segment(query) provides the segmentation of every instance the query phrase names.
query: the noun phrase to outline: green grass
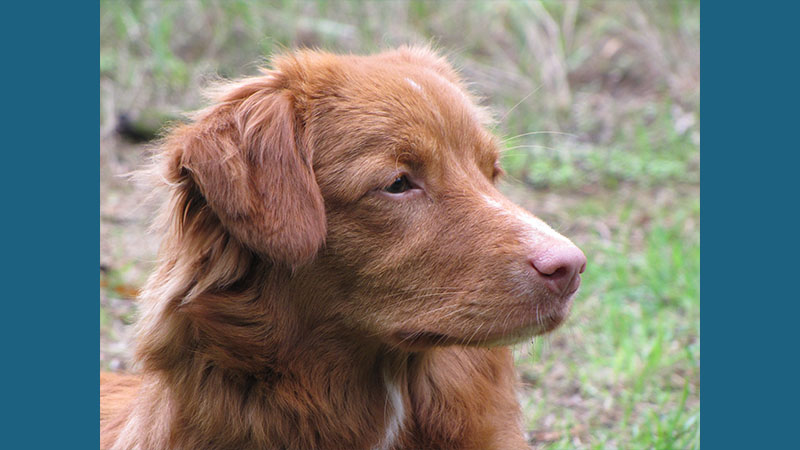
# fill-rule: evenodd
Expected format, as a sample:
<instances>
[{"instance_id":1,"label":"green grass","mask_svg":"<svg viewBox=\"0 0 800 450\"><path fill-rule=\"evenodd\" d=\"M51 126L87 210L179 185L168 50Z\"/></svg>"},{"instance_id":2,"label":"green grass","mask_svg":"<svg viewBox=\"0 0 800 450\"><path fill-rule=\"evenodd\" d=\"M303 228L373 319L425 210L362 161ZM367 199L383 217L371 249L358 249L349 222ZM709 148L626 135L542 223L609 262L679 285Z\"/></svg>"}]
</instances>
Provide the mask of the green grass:
<instances>
[{"instance_id":1,"label":"green grass","mask_svg":"<svg viewBox=\"0 0 800 450\"><path fill-rule=\"evenodd\" d=\"M595 218L612 224L612 234L607 241L584 237L578 242L590 259L570 323L552 336L539 338L518 353L517 363L527 376L540 379L531 388L531 396L543 402L528 404L529 427L536 429L543 416L554 410L568 413L557 417L551 429L570 430L588 423L590 428L584 434L586 448L695 448L699 446L699 237L695 225L699 217L699 200L694 196L679 195L669 200L670 206L644 203L648 197L634 197L621 204L609 205L604 215L600 210ZM549 448L575 448L576 443L568 432L563 439L552 443ZM632 211L640 215L654 214L648 226L631 223ZM580 408L564 408L563 400L577 395L581 398ZM556 378L537 375L554 371L560 375ZM608 221L610 215L616 215L616 221ZM585 212L584 204L575 206Z\"/></svg>"},{"instance_id":2,"label":"green grass","mask_svg":"<svg viewBox=\"0 0 800 450\"><path fill-rule=\"evenodd\" d=\"M572 135L543 133L504 140L503 165L511 177L522 180L536 188L579 188L588 184L613 189L626 182L648 187L674 183L699 184L699 155L696 141L697 137L687 130L677 131L674 125L677 120L668 103L654 106L658 108L647 116L633 116L626 122L628 126L618 130L611 143L589 145L571 142Z\"/></svg>"},{"instance_id":3,"label":"green grass","mask_svg":"<svg viewBox=\"0 0 800 450\"><path fill-rule=\"evenodd\" d=\"M572 3L557 1L394 1L390 2L253 0L174 2L102 0L100 24L101 136L111 136L118 113L141 119L149 109L168 116L203 105L199 93L211 78L251 75L271 52L306 45L344 52L370 52L395 45L431 43L450 52L449 56L500 120L495 132L503 139L503 164L515 189L508 194L572 238L587 254L589 264L569 322L556 332L515 347L518 366L526 385L521 400L534 447L550 449L690 449L699 447L699 1L615 2L588 0ZM106 259L115 262L106 275L103 296L116 299L139 288L153 258L128 258L127 240L114 238ZM101 309L100 324L104 339L114 339L111 324L130 323L135 309L122 301ZM102 159L123 162L133 149L103 140ZM112 238L129 231L109 220Z\"/></svg>"}]
</instances>

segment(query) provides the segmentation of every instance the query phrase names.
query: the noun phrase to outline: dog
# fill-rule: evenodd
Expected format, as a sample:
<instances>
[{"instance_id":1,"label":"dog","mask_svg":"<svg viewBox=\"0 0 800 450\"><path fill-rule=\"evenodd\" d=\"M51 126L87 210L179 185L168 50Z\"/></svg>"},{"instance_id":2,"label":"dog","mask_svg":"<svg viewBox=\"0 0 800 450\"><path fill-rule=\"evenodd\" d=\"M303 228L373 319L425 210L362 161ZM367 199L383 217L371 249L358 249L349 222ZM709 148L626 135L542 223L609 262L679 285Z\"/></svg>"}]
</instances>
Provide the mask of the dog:
<instances>
[{"instance_id":1,"label":"dog","mask_svg":"<svg viewBox=\"0 0 800 450\"><path fill-rule=\"evenodd\" d=\"M504 197L495 186L503 172L499 163L499 141L490 133L491 119L446 60L427 47L403 47L369 56L338 55L305 49L276 56L261 75L221 85L213 96L213 104L163 138L154 167L168 194L161 218L164 231L157 267L142 290L136 353L139 375L101 374L101 448L120 449L526 449L512 356L506 345L553 330L567 317L587 259L570 240Z\"/></svg>"}]
</instances>

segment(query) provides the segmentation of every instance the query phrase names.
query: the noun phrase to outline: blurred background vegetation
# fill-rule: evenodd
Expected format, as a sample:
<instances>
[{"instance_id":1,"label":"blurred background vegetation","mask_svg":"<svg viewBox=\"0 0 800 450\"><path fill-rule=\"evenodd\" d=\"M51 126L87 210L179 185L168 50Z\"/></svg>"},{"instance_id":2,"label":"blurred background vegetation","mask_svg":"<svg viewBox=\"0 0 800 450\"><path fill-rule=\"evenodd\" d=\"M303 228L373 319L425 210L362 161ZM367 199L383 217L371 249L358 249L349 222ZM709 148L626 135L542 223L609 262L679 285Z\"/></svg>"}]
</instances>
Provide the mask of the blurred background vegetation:
<instances>
[{"instance_id":1,"label":"blurred background vegetation","mask_svg":"<svg viewBox=\"0 0 800 450\"><path fill-rule=\"evenodd\" d=\"M683 449L699 447L699 14L700 0L624 1L344 1L236 0L136 1L104 0L100 2L101 270L101 366L112 371L130 369L130 326L136 315L135 295L152 266L158 242L145 232L154 207L142 201L149 192L121 176L142 164L147 143L165 123L203 105L201 89L214 79L253 75L275 50L308 46L339 52L367 53L402 44L430 44L446 53L501 121L495 131L504 141L504 165L509 175L501 190L575 241L588 256L589 265L569 323L554 333L514 347L524 387L521 395L530 442L534 448L559 449L587 448Z\"/></svg>"}]
</instances>

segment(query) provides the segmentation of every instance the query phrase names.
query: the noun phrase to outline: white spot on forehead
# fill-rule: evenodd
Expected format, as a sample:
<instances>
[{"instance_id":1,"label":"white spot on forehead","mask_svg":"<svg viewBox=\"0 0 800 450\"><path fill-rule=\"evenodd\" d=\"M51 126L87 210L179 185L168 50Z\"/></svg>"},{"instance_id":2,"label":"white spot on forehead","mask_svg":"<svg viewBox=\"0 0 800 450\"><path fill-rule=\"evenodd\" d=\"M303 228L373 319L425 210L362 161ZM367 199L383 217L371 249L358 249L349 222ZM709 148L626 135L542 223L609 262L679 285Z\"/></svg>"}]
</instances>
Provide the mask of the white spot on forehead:
<instances>
[{"instance_id":1,"label":"white spot on forehead","mask_svg":"<svg viewBox=\"0 0 800 450\"><path fill-rule=\"evenodd\" d=\"M423 91L420 85L410 78L406 77L403 79L413 88L419 92L423 92Z\"/></svg>"},{"instance_id":2,"label":"white spot on forehead","mask_svg":"<svg viewBox=\"0 0 800 450\"><path fill-rule=\"evenodd\" d=\"M481 194L483 199L493 208L503 210L502 206L499 202L485 194Z\"/></svg>"}]
</instances>

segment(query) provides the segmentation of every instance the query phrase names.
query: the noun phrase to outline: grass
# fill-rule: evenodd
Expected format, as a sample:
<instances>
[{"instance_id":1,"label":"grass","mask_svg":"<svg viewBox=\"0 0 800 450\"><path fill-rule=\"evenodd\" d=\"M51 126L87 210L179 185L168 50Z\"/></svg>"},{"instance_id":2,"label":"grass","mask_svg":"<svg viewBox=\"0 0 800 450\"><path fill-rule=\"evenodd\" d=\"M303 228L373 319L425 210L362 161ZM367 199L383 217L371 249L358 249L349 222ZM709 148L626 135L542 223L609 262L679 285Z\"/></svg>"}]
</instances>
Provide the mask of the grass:
<instances>
[{"instance_id":1,"label":"grass","mask_svg":"<svg viewBox=\"0 0 800 450\"><path fill-rule=\"evenodd\" d=\"M536 188L574 189L590 185L598 185L608 189L617 188L620 183L633 183L644 187L661 186L669 184L699 184L699 154L697 150L699 134L693 134L688 130L676 130L677 115L686 116L664 104L644 115L632 117L627 123L632 126L618 130L611 145L590 145L573 141L575 135L564 136L559 133L540 133L538 139L525 136L521 138L510 137L504 141L503 165L510 175Z\"/></svg>"},{"instance_id":2,"label":"grass","mask_svg":"<svg viewBox=\"0 0 800 450\"><path fill-rule=\"evenodd\" d=\"M570 319L559 331L514 347L517 364L525 386L520 396L531 444L542 449L691 449L699 447L699 357L699 1L427 1L359 2L241 0L168 2L101 0L100 55L102 195L101 259L108 268L101 278L101 357L104 368L124 368L128 357L123 344L136 310L132 298L152 263L152 251L142 247L144 220L120 213L136 203L137 193L112 176L135 168L141 161L141 148L122 143L113 131L119 115L173 114L201 106L200 90L211 78L254 74L261 58L283 47L316 46L336 51L367 52L404 43L431 43L450 52L449 56L500 120L495 132L503 140L503 165L508 173L507 194L574 240L586 253L590 262Z\"/></svg>"},{"instance_id":3,"label":"grass","mask_svg":"<svg viewBox=\"0 0 800 450\"><path fill-rule=\"evenodd\" d=\"M699 238L696 228L700 201L692 194L670 194L650 203L638 193L615 204L602 203L609 208L604 211L591 204L578 203L574 207L586 221L601 220L610 225L612 233L605 237L583 234L577 241L590 260L571 319L563 330L517 348L517 362L527 383L528 427L536 432L546 422L548 430L563 430L548 436L548 448L698 448L699 442Z\"/></svg>"}]
</instances>

